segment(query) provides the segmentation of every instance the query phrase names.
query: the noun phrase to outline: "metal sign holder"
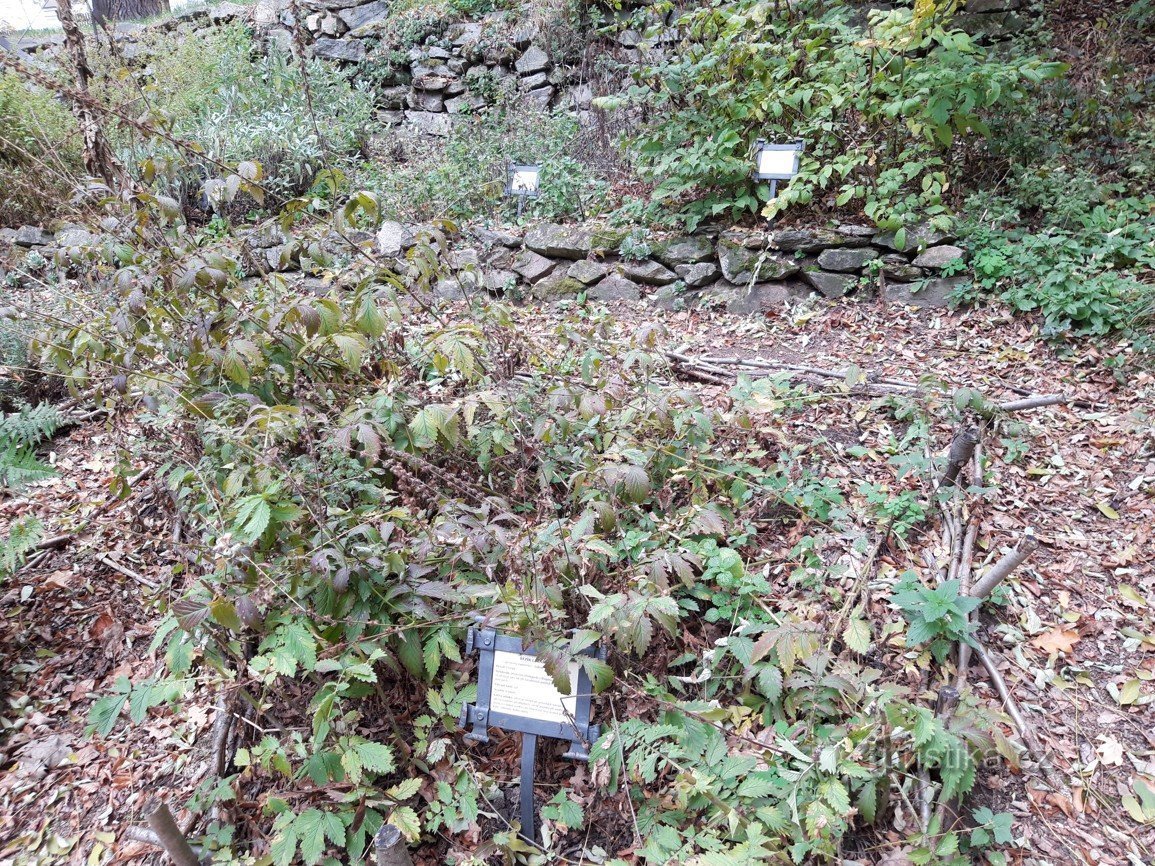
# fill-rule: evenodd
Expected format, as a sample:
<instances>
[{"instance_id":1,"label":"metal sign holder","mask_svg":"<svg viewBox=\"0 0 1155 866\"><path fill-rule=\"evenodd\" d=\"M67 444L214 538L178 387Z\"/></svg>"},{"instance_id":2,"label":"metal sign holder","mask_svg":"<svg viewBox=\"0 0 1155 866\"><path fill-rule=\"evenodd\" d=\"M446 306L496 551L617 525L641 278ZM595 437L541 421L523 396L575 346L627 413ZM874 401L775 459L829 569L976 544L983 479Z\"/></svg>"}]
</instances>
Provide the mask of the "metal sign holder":
<instances>
[{"instance_id":1,"label":"metal sign holder","mask_svg":"<svg viewBox=\"0 0 1155 866\"><path fill-rule=\"evenodd\" d=\"M517 218L521 218L526 198L537 198L540 194L540 176L541 166L534 164L509 164L507 171L507 180L505 191L505 196L516 196L518 201ZM519 173L528 173L533 175L534 185L532 189L515 187L515 179Z\"/></svg>"},{"instance_id":2,"label":"metal sign holder","mask_svg":"<svg viewBox=\"0 0 1155 866\"><path fill-rule=\"evenodd\" d=\"M472 725L472 729L465 734L466 738L478 742L488 742L489 726L522 733L520 772L520 800L521 834L527 841L537 844L533 792L537 739L541 736L571 741L564 757L572 760L589 761L589 746L600 737L600 726L591 723L592 684L584 668L578 669L573 716L564 723L492 710L491 703L494 680L495 652L537 655L533 646L523 647L520 637L498 633L494 630L469 628L466 641L466 654L479 653L477 703L462 706L459 723L462 728ZM604 659L604 652L592 646L581 654Z\"/></svg>"}]
</instances>

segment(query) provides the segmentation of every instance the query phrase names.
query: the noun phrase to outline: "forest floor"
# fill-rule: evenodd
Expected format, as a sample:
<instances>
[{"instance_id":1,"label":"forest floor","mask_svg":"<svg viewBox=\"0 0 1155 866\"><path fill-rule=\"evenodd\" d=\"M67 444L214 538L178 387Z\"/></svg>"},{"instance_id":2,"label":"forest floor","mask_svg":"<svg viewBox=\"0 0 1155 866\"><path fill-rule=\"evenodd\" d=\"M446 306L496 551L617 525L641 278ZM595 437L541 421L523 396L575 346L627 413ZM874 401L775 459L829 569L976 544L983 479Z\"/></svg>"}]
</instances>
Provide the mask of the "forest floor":
<instances>
[{"instance_id":1,"label":"forest floor","mask_svg":"<svg viewBox=\"0 0 1155 866\"><path fill-rule=\"evenodd\" d=\"M991 460L992 484L1000 491L981 514L980 558L995 555L1031 526L1041 548L1016 575L1008 606L982 616L982 640L1002 658L1003 673L1068 791L1051 791L1034 767L981 772L976 799L1015 816L1012 862L1134 864L1155 863L1155 802L1146 814L1133 786L1141 776L1155 786L1155 566L1155 442L1148 410L1155 397L1155 376L1137 369L1120 385L1092 347L1061 355L1039 339L1029 322L997 308L936 314L848 301L761 321L704 313L659 313L628 306L613 311L628 326L665 325L669 346L684 352L752 356L836 370L852 364L868 373L916 381L929 375L953 386L979 387L993 399L1015 399L1012 389L1075 395L1089 407L1053 406L1021 414L1028 448L1016 459ZM134 424L120 419L75 427L53 444L57 476L0 501L0 534L20 515L37 514L51 536L69 534L68 541L32 562L0 589L0 864L67 862L97 865L158 861L157 848L129 839L147 801L158 796L178 807L210 773L215 696L208 686L189 696L180 715L158 706L139 724L123 723L103 741L84 735L92 701L113 691L119 677L142 680L162 668L165 660L148 647L161 616L157 604L178 594L184 582L169 500L141 461L131 493L120 498L110 486L117 464L134 460ZM790 437L873 445L888 434L851 394L842 392L783 422ZM972 666L968 683L993 710L999 703L980 666ZM548 329L555 313L528 311L527 324ZM723 387L688 383L712 400L725 400ZM1006 458L1011 446L992 442L991 452Z\"/></svg>"}]
</instances>

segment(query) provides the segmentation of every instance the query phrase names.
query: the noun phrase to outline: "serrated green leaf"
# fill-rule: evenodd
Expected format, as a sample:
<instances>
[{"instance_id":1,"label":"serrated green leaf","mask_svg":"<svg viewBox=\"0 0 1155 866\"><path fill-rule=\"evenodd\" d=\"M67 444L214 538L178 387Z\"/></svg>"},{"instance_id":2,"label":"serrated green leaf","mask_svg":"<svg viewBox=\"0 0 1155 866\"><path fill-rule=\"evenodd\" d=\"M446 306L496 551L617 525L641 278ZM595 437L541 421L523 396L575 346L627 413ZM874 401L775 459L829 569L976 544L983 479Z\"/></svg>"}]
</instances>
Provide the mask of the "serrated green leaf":
<instances>
[{"instance_id":1,"label":"serrated green leaf","mask_svg":"<svg viewBox=\"0 0 1155 866\"><path fill-rule=\"evenodd\" d=\"M853 618L849 620L843 635L844 641L849 648L858 654L865 654L869 651L871 643L871 632L869 624L865 620L858 618Z\"/></svg>"}]
</instances>

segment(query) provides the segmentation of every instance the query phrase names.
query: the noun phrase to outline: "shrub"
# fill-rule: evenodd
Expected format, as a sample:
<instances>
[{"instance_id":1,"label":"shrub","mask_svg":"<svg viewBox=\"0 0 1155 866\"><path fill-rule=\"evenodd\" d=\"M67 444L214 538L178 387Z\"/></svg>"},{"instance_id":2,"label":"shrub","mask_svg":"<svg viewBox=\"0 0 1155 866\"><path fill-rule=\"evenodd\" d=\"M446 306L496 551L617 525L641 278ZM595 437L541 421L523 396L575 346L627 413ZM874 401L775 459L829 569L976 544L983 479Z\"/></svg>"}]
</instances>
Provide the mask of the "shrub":
<instances>
[{"instance_id":1,"label":"shrub","mask_svg":"<svg viewBox=\"0 0 1155 866\"><path fill-rule=\"evenodd\" d=\"M204 35L174 34L157 36L149 46L156 59L147 72L136 73L114 97L127 102L141 81L148 96L154 121L165 124L175 136L199 146L207 158L232 164L247 160L259 162L265 170L264 187L276 196L291 197L308 189L318 171L327 166L342 167L364 147L372 114L372 97L367 84L354 84L351 75L319 60L310 60L303 71L296 59L272 46L267 54L253 57L251 39L243 27L221 28ZM120 139L119 154L127 165L146 165L168 179L173 188L198 191L204 172L189 164L189 157L171 144L156 140L146 145L137 145L127 131Z\"/></svg>"},{"instance_id":2,"label":"shrub","mask_svg":"<svg viewBox=\"0 0 1155 866\"><path fill-rule=\"evenodd\" d=\"M57 213L68 200L74 179L83 173L80 142L74 119L66 107L49 92L27 83L14 71L0 72L0 224L9 225L44 222Z\"/></svg>"},{"instance_id":3,"label":"shrub","mask_svg":"<svg viewBox=\"0 0 1155 866\"><path fill-rule=\"evenodd\" d=\"M541 163L541 197L527 201L525 214L550 220L588 216L604 207L607 188L584 164L571 155L582 132L576 120L562 113L550 113L520 104L503 104L472 116L459 117L447 141L421 146L408 154L402 141L395 150L404 157L391 165L365 164L361 182L377 193L384 213L417 220L440 216L461 219L493 214L503 207L513 207L502 195L510 162Z\"/></svg>"},{"instance_id":4,"label":"shrub","mask_svg":"<svg viewBox=\"0 0 1155 866\"><path fill-rule=\"evenodd\" d=\"M1155 211L1155 197L1131 195L1122 184L1106 184L1084 171L1070 172L1059 170L1018 170L1003 191L974 194L967 202L966 212L986 215L985 219L968 221L961 231L972 250L975 292L994 293L1020 311L1038 310L1044 318L1044 334L1053 337L1070 334L1100 336L1117 331L1133 331L1150 319L1155 291L1147 279L1155 263L1155 232L1149 216Z\"/></svg>"},{"instance_id":5,"label":"shrub","mask_svg":"<svg viewBox=\"0 0 1155 866\"><path fill-rule=\"evenodd\" d=\"M826 205L859 204L881 228L898 229L920 216L947 217L943 196L950 182L948 159L957 138L988 134L983 114L1020 103L1030 84L1060 72L1062 67L1032 58L997 59L949 23L952 4L929 2L872 14L867 32L851 23L854 12L847 3L810 0L793 4L782 14L771 0L742 0L697 8L679 19L684 40L669 59L641 69L625 97L600 99L600 106L643 105L652 119L634 141L643 174L656 181L655 199L676 209L689 226L724 212L735 218L763 207L769 217L794 204L807 204L827 195ZM769 203L767 186L750 182L751 147L757 137L806 140L800 174Z\"/></svg>"}]
</instances>

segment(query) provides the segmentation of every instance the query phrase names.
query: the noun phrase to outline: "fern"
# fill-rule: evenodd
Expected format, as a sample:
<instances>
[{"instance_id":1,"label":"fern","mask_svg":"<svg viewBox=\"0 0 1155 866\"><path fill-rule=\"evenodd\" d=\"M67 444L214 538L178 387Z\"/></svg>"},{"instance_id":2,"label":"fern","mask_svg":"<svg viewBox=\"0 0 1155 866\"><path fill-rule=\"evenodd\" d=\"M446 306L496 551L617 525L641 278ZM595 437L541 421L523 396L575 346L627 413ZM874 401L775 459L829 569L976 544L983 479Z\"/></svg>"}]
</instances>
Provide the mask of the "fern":
<instances>
[{"instance_id":1,"label":"fern","mask_svg":"<svg viewBox=\"0 0 1155 866\"><path fill-rule=\"evenodd\" d=\"M40 404L35 407L28 407L0 419L0 488L15 488L54 475L54 469L35 458L35 447L53 436L63 423L63 417L57 409L47 404Z\"/></svg>"},{"instance_id":2,"label":"fern","mask_svg":"<svg viewBox=\"0 0 1155 866\"><path fill-rule=\"evenodd\" d=\"M43 537L43 524L33 516L14 521L7 539L0 539L0 580L7 578L22 566L29 551L33 550Z\"/></svg>"},{"instance_id":3,"label":"fern","mask_svg":"<svg viewBox=\"0 0 1155 866\"><path fill-rule=\"evenodd\" d=\"M10 414L0 420L0 448L8 449L13 446L19 448L35 446L51 438L63 424L63 415L54 407L44 402L34 407L26 407L18 412Z\"/></svg>"}]
</instances>

